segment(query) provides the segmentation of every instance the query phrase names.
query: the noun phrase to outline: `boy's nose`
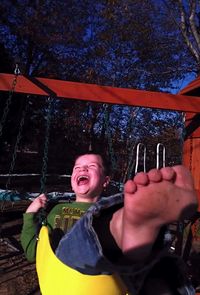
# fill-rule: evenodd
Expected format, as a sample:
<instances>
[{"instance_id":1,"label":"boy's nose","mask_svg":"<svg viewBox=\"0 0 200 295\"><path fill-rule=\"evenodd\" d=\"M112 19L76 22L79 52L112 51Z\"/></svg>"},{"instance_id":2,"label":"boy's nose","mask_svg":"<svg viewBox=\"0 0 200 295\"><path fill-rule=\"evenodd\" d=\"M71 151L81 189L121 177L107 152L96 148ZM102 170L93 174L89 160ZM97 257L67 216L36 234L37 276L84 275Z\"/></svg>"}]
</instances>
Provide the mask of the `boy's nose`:
<instances>
[{"instance_id":1,"label":"boy's nose","mask_svg":"<svg viewBox=\"0 0 200 295\"><path fill-rule=\"evenodd\" d=\"M80 170L83 171L87 171L88 170L88 166L86 165L84 165L80 167Z\"/></svg>"}]
</instances>

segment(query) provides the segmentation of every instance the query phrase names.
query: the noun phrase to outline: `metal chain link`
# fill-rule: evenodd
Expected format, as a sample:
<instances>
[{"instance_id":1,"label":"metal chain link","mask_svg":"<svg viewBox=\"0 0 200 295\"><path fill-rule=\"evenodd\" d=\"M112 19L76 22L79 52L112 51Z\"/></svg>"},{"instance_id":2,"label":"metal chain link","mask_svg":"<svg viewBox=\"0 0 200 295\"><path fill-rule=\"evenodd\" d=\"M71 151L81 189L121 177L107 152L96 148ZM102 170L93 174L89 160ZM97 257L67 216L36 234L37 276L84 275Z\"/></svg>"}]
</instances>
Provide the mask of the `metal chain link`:
<instances>
[{"instance_id":1,"label":"metal chain link","mask_svg":"<svg viewBox=\"0 0 200 295\"><path fill-rule=\"evenodd\" d=\"M46 177L48 160L49 142L50 128L52 116L54 104L53 98L51 97L49 97L48 100L48 106L46 122L45 140L44 147L44 151L43 158L42 162L43 162L41 174L40 185L40 193L44 193L45 191L46 181Z\"/></svg>"},{"instance_id":2,"label":"metal chain link","mask_svg":"<svg viewBox=\"0 0 200 295\"><path fill-rule=\"evenodd\" d=\"M116 160L114 156L113 145L111 135L111 133L109 129L109 106L107 105L105 105L105 124L107 132L108 138L108 142L109 154L111 158L112 168L114 170L116 170L117 165Z\"/></svg>"},{"instance_id":3,"label":"metal chain link","mask_svg":"<svg viewBox=\"0 0 200 295\"><path fill-rule=\"evenodd\" d=\"M6 189L8 189L10 185L11 179L11 175L14 169L16 161L18 146L19 148L19 144L22 137L22 130L24 125L25 117L27 112L28 106L29 96L28 94L26 101L24 109L22 113L22 116L20 122L19 129L15 145L14 149L11 163L10 168L8 174L9 175L8 178L6 185Z\"/></svg>"},{"instance_id":4,"label":"metal chain link","mask_svg":"<svg viewBox=\"0 0 200 295\"><path fill-rule=\"evenodd\" d=\"M15 75L13 80L11 90L9 91L9 95L7 100L6 103L2 117L0 123L0 139L1 137L3 132L3 128L8 114L10 105L12 100L13 94L14 93L17 82L18 75L20 74L20 71L17 63L14 71L14 75Z\"/></svg>"},{"instance_id":5,"label":"metal chain link","mask_svg":"<svg viewBox=\"0 0 200 295\"><path fill-rule=\"evenodd\" d=\"M128 125L129 123L128 130L127 128L129 136L128 137L129 142L127 142L128 150L128 158L127 169L125 173L123 178L123 182L127 181L126 180L126 179L130 179L133 177L134 173L134 167L136 163L136 158L134 158L134 150L137 145L135 139L133 143L132 136L132 131L134 119L136 119L138 115L141 110L141 107L135 107L133 111L132 110L131 115ZM131 135L130 133L131 130Z\"/></svg>"}]
</instances>

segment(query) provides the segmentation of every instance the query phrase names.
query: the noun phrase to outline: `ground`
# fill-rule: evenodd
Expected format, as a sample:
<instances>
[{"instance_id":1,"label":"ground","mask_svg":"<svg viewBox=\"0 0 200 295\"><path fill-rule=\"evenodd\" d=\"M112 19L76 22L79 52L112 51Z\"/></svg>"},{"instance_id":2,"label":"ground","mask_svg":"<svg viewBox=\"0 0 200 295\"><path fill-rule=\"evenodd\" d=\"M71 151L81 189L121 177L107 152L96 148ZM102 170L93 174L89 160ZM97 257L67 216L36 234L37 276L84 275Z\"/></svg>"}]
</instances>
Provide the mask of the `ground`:
<instances>
[{"instance_id":1,"label":"ground","mask_svg":"<svg viewBox=\"0 0 200 295\"><path fill-rule=\"evenodd\" d=\"M22 217L23 213L31 201L23 201L14 202L8 201L5 202L1 201L0 204L1 211L0 220L0 234L1 232L0 239L0 295L40 295L36 271L35 263L29 263L26 259L20 244L20 234L22 226ZM190 272L192 276L193 282L199 293L200 290L200 276L199 272L200 258L200 242L195 244L195 253L193 251L188 262Z\"/></svg>"},{"instance_id":2,"label":"ground","mask_svg":"<svg viewBox=\"0 0 200 295\"><path fill-rule=\"evenodd\" d=\"M22 250L20 244L19 240L22 223L22 213L24 212L27 205L27 201L22 201L24 202L16 203L6 202L4 205L1 201L1 204L3 207L1 211L1 226L0 249L0 294L5 295L40 295L37 277L34 263L28 263Z\"/></svg>"}]
</instances>

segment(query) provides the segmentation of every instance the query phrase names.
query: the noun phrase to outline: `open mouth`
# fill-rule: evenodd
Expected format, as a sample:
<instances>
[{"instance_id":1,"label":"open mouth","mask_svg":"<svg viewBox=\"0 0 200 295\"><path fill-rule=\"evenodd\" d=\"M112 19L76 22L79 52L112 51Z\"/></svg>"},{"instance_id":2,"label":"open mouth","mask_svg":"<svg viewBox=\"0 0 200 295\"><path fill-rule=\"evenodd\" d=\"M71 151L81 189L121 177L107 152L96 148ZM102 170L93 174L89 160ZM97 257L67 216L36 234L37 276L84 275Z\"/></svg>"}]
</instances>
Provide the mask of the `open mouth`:
<instances>
[{"instance_id":1,"label":"open mouth","mask_svg":"<svg viewBox=\"0 0 200 295\"><path fill-rule=\"evenodd\" d=\"M89 177L85 175L82 175L78 177L77 180L77 184L79 185L83 185L88 183L89 181Z\"/></svg>"}]
</instances>

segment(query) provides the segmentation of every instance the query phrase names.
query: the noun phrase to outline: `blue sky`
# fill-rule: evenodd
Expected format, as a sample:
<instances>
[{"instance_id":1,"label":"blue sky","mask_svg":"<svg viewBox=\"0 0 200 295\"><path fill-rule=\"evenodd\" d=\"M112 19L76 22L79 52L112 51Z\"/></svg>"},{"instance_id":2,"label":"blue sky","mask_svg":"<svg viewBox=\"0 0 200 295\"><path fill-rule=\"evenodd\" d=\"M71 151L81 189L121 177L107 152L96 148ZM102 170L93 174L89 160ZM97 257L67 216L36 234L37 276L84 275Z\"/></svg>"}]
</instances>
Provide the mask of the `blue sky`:
<instances>
[{"instance_id":1,"label":"blue sky","mask_svg":"<svg viewBox=\"0 0 200 295\"><path fill-rule=\"evenodd\" d=\"M174 81L173 86L174 84L174 89L171 88L163 89L163 91L173 93L171 94L176 94L178 93L191 82L196 78L196 75L194 73L190 73L192 74L189 74L182 79Z\"/></svg>"}]
</instances>

